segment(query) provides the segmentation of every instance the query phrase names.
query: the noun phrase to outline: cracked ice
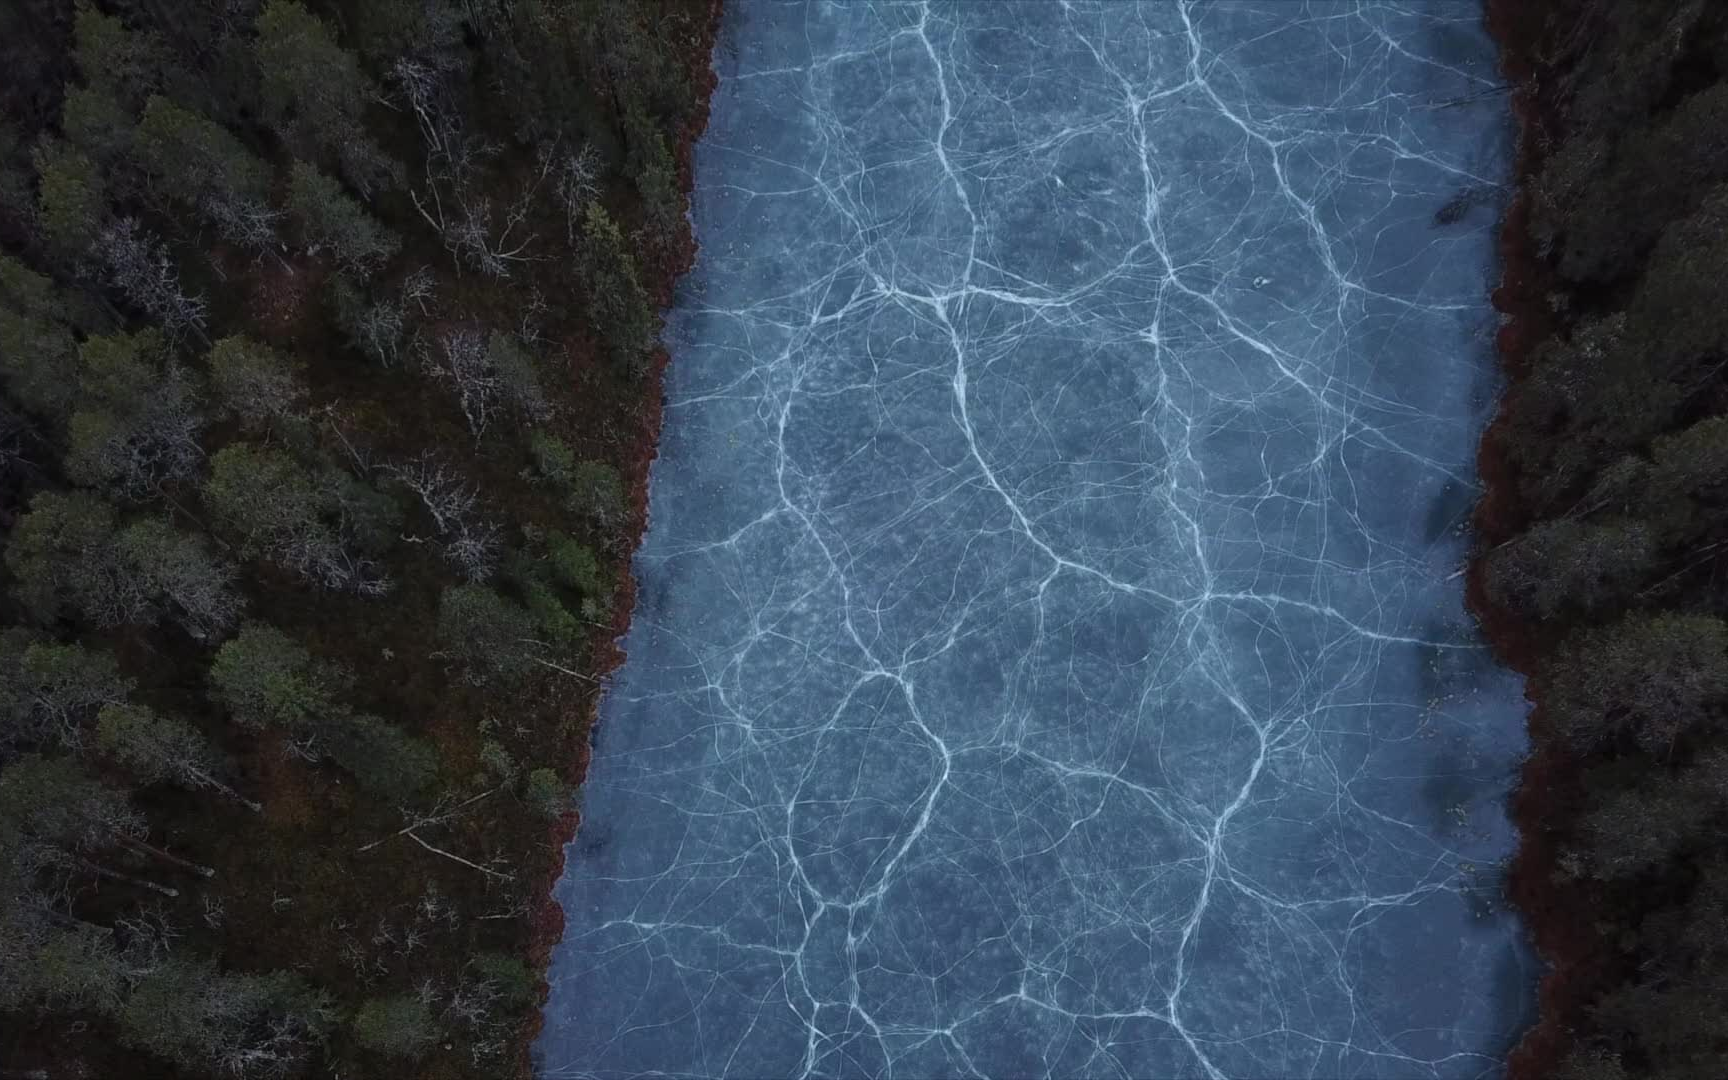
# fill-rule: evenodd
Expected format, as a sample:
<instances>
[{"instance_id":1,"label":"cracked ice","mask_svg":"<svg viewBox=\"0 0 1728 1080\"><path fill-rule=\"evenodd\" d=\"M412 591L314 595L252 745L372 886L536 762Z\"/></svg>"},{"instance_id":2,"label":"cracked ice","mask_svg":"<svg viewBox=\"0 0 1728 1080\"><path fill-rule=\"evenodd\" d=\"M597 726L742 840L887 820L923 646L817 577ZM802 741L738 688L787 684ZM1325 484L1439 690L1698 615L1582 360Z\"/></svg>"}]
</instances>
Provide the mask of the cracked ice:
<instances>
[{"instance_id":1,"label":"cracked ice","mask_svg":"<svg viewBox=\"0 0 1728 1080\"><path fill-rule=\"evenodd\" d=\"M604 704L577 837L556 894L568 916L537 1056L546 1076L1411 1077L1491 1077L1524 1022L1534 973L1491 871L1512 843L1501 808L1523 742L1520 686L1488 657L1462 607L1463 526L1476 493L1473 450L1493 397L1492 231L1510 169L1506 105L1474 2L775 3L735 0L714 56L721 80L697 161L693 216L702 251L671 316L668 404L626 662Z\"/></svg>"}]
</instances>

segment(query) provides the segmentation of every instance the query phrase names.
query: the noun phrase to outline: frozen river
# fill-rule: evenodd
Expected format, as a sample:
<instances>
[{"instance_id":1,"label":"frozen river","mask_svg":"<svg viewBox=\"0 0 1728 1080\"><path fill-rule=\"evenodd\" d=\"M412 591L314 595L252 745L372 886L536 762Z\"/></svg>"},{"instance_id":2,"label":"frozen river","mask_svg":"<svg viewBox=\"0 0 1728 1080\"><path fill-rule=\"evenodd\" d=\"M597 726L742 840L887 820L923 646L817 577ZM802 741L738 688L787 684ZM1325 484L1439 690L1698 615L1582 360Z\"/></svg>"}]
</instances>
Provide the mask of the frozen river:
<instances>
[{"instance_id":1,"label":"frozen river","mask_svg":"<svg viewBox=\"0 0 1728 1080\"><path fill-rule=\"evenodd\" d=\"M1521 685L1488 656L1461 604L1476 441L1494 398L1493 233L1510 174L1510 122L1477 2L775 3L731 0L715 62L721 80L697 161L694 221L702 253L671 314L668 404L627 661L603 707L580 829L556 895L568 915L537 1055L544 1076L1311 1078L1487 1078L1527 1020L1535 973L1495 876L1512 838L1501 806L1523 745Z\"/></svg>"}]
</instances>

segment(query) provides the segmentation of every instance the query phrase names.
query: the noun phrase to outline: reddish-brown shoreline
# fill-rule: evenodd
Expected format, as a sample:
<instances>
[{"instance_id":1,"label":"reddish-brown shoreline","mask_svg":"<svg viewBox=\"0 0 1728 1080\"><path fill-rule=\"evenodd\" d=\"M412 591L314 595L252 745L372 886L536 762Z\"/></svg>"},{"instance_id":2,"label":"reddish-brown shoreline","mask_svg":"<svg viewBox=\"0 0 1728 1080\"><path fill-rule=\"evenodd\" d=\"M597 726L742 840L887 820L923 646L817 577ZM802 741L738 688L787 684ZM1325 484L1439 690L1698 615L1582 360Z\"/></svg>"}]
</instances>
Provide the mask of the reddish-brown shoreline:
<instances>
[{"instance_id":1,"label":"reddish-brown shoreline","mask_svg":"<svg viewBox=\"0 0 1728 1080\"><path fill-rule=\"evenodd\" d=\"M1497 243L1502 275L1492 301L1504 320L1496 338L1496 352L1509 386L1481 440L1478 463L1484 491L1473 515L1479 542L1467 574L1466 602L1500 660L1529 679L1534 673L1537 645L1528 626L1489 603L1484 585L1485 553L1518 533L1528 523L1518 503L1517 479L1505 455L1502 442L1518 384L1528 372L1533 351L1555 331L1547 298L1553 286L1552 272L1536 251L1528 230L1529 188L1542 164L1544 146L1555 127L1553 104L1539 88L1552 84L1540 62L1555 5L1515 0L1488 0L1487 27L1500 48L1500 72L1513 89L1511 105L1517 133L1514 194L1502 220ZM1556 808L1569 802L1578 782L1578 765L1549 733L1539 682L1529 681L1525 689L1531 707L1526 724L1532 748L1511 799L1511 814L1520 836L1508 869L1505 891L1522 916L1537 951L1550 967L1540 980L1537 1019L1508 1056L1508 1080L1543 1080L1554 1072L1568 1045L1568 1031L1599 975L1592 964L1589 916L1555 879L1558 852L1544 825Z\"/></svg>"},{"instance_id":2,"label":"reddish-brown shoreline","mask_svg":"<svg viewBox=\"0 0 1728 1080\"><path fill-rule=\"evenodd\" d=\"M663 409L663 377L671 357L664 345L656 345L646 376L645 407L641 412L624 474L629 508L628 537L612 605L612 622L592 662L595 675L604 680L626 659L622 641L629 628L637 586L628 566L630 555L639 546L647 526L649 470L657 454ZM696 94L689 120L675 138L672 149L686 212L693 183L693 148L707 126L711 95L718 81L710 60L720 27L723 0L707 0L706 20L689 43L685 58ZM528 963L540 973L538 996L543 1005L548 989L544 973L551 953L563 937L564 915L552 892L564 869L564 849L576 835L580 814L572 808L555 821L546 840L555 852L544 879L535 883ZM663 258L643 264L644 286L656 308L662 311L670 305L678 279L694 265L698 246L686 216L678 241ZM585 779L591 756L593 733L599 722L598 695L591 699L572 755L562 772L566 781L577 785ZM531 1075L530 1048L544 1021L538 1010L516 1060L516 1075L525 1079Z\"/></svg>"}]
</instances>

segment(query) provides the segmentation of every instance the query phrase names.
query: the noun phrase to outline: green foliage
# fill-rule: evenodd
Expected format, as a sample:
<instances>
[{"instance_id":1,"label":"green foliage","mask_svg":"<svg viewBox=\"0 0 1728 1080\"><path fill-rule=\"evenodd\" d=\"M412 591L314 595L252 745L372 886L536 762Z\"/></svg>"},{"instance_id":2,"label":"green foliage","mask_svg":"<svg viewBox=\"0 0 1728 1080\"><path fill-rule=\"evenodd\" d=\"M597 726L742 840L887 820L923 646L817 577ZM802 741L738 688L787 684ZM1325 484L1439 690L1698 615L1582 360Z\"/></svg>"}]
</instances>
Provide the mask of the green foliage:
<instances>
[{"instance_id":1,"label":"green foliage","mask_svg":"<svg viewBox=\"0 0 1728 1080\"><path fill-rule=\"evenodd\" d=\"M43 491L32 500L29 512L20 518L6 547L4 561L16 580L12 593L36 621L50 624L69 608L103 622L102 611L117 607L121 623L131 617L130 589L115 561L116 512L111 504L90 492L74 492L64 495Z\"/></svg>"},{"instance_id":2,"label":"green foliage","mask_svg":"<svg viewBox=\"0 0 1728 1080\"><path fill-rule=\"evenodd\" d=\"M354 1017L352 1028L356 1041L366 1048L390 1057L407 1058L418 1057L437 1037L437 1028L427 1006L417 998L408 994L368 1000Z\"/></svg>"},{"instance_id":3,"label":"green foliage","mask_svg":"<svg viewBox=\"0 0 1728 1080\"><path fill-rule=\"evenodd\" d=\"M38 176L37 216L48 243L66 264L73 265L89 251L107 214L107 197L100 172L92 161L78 150L59 140L45 140L36 150L34 161Z\"/></svg>"},{"instance_id":4,"label":"green foliage","mask_svg":"<svg viewBox=\"0 0 1728 1080\"><path fill-rule=\"evenodd\" d=\"M10 394L34 414L59 421L71 415L78 396L77 380L67 378L67 371L75 368L76 340L64 321L66 313L52 281L10 256L0 254L0 373Z\"/></svg>"},{"instance_id":5,"label":"green foliage","mask_svg":"<svg viewBox=\"0 0 1728 1080\"><path fill-rule=\"evenodd\" d=\"M1717 786L1728 780L1722 755L1716 753L1669 776L1641 769L1627 782L1625 769L1616 764L1599 768L1585 778L1590 803L1575 825L1578 847L1574 862L1593 877L1609 880L1631 878L1683 857L1683 850L1712 842L1718 830L1706 827L1728 807L1727 791L1717 793Z\"/></svg>"},{"instance_id":6,"label":"green foliage","mask_svg":"<svg viewBox=\"0 0 1728 1080\"><path fill-rule=\"evenodd\" d=\"M273 421L282 421L300 414L307 392L299 377L298 365L279 352L240 334L219 339L212 347L209 360L213 385L228 411L239 418L245 427L255 430L263 429Z\"/></svg>"},{"instance_id":7,"label":"green foliage","mask_svg":"<svg viewBox=\"0 0 1728 1080\"><path fill-rule=\"evenodd\" d=\"M209 674L213 698L226 707L236 722L251 729L278 728L292 733L332 726L348 714L336 697L349 681L335 666L315 660L303 646L273 627L250 622L218 650Z\"/></svg>"},{"instance_id":8,"label":"green foliage","mask_svg":"<svg viewBox=\"0 0 1728 1080\"><path fill-rule=\"evenodd\" d=\"M124 767L142 784L170 781L178 782L191 772L212 772L215 766L214 755L204 737L184 721L158 715L148 707L136 705L107 705L98 713L97 742L103 751Z\"/></svg>"},{"instance_id":9,"label":"green foliage","mask_svg":"<svg viewBox=\"0 0 1728 1080\"><path fill-rule=\"evenodd\" d=\"M41 842L68 852L90 852L109 846L116 836L139 837L144 831L143 819L131 809L125 794L90 776L70 758L25 754L0 768L0 821Z\"/></svg>"},{"instance_id":10,"label":"green foliage","mask_svg":"<svg viewBox=\"0 0 1728 1080\"><path fill-rule=\"evenodd\" d=\"M260 74L260 93L265 118L303 157L320 148L338 158L344 175L360 192L367 193L392 179L399 169L364 131L363 118L366 102L380 94L351 52L340 47L329 25L294 0L268 0L257 20L256 57Z\"/></svg>"},{"instance_id":11,"label":"green foliage","mask_svg":"<svg viewBox=\"0 0 1728 1080\"><path fill-rule=\"evenodd\" d=\"M577 463L567 484L570 508L574 513L590 519L603 526L614 527L623 522L626 508L622 482L616 470L603 462L587 460Z\"/></svg>"},{"instance_id":12,"label":"green foliage","mask_svg":"<svg viewBox=\"0 0 1728 1080\"><path fill-rule=\"evenodd\" d=\"M424 789L436 776L438 765L437 753L428 742L409 735L378 717L368 714L349 714L342 723L329 725L320 734L321 745L330 758L369 790L393 798L405 798Z\"/></svg>"},{"instance_id":13,"label":"green foliage","mask_svg":"<svg viewBox=\"0 0 1728 1080\"><path fill-rule=\"evenodd\" d=\"M1539 524L1487 557L1486 584L1491 600L1525 618L1551 619L1570 608L1593 610L1624 602L1647 580L1658 564L1656 543L1651 529L1641 521L1620 519L1591 523L1563 519Z\"/></svg>"},{"instance_id":14,"label":"green foliage","mask_svg":"<svg viewBox=\"0 0 1728 1080\"><path fill-rule=\"evenodd\" d=\"M1668 614L1630 615L1616 623L1576 634L1555 652L1544 686L1554 718L1563 736L1579 748L1591 748L1622 733L1629 734L1638 746L1651 753L1666 752L1684 732L1717 726L1717 708L1728 700L1728 625L1713 616Z\"/></svg>"},{"instance_id":15,"label":"green foliage","mask_svg":"<svg viewBox=\"0 0 1728 1080\"><path fill-rule=\"evenodd\" d=\"M563 491L567 508L574 514L604 526L615 527L623 522L626 511L623 483L616 470L603 462L577 459L575 454L563 441L543 430L534 430L530 436L530 448L537 474Z\"/></svg>"},{"instance_id":16,"label":"green foliage","mask_svg":"<svg viewBox=\"0 0 1728 1080\"><path fill-rule=\"evenodd\" d=\"M34 1000L49 1008L92 1011L100 1015L112 1014L122 1003L129 971L114 943L113 935L101 927L78 923L68 927L55 927L43 935L46 939L34 952L27 964L20 965L10 977L22 985L11 988L26 1000ZM0 989L0 1000L4 1000L5 991Z\"/></svg>"},{"instance_id":17,"label":"green foliage","mask_svg":"<svg viewBox=\"0 0 1728 1080\"><path fill-rule=\"evenodd\" d=\"M480 759L483 765L498 779L507 783L513 780L518 772L518 765L505 747L493 740L486 740L481 744Z\"/></svg>"},{"instance_id":18,"label":"green foliage","mask_svg":"<svg viewBox=\"0 0 1728 1080\"><path fill-rule=\"evenodd\" d=\"M526 674L535 666L532 659L536 651L536 624L531 614L520 605L481 585L466 584L445 588L440 599L437 629L439 639L446 651L460 661L469 680L480 683L490 677L513 679Z\"/></svg>"},{"instance_id":19,"label":"green foliage","mask_svg":"<svg viewBox=\"0 0 1728 1080\"><path fill-rule=\"evenodd\" d=\"M75 6L74 30L77 65L87 82L135 108L144 102L149 93L161 87L165 70L171 62L167 48L154 32L129 30L121 19L102 13L86 0L80 0Z\"/></svg>"},{"instance_id":20,"label":"green foliage","mask_svg":"<svg viewBox=\"0 0 1728 1080\"><path fill-rule=\"evenodd\" d=\"M185 109L162 96L154 94L146 103L133 147L137 163L163 193L181 205L201 211L205 199L239 199L262 203L268 201L271 176L268 166L253 155L223 126Z\"/></svg>"},{"instance_id":21,"label":"green foliage","mask_svg":"<svg viewBox=\"0 0 1728 1080\"><path fill-rule=\"evenodd\" d=\"M177 529L162 518L143 518L117 530L114 507L92 493L76 491L64 495L45 491L34 498L6 548L5 561L17 581L13 591L23 608L44 625L71 613L102 627L152 622L169 612L199 639L221 632L236 619L243 602L233 589L234 567L212 555L200 537Z\"/></svg>"},{"instance_id":22,"label":"green foliage","mask_svg":"<svg viewBox=\"0 0 1728 1080\"><path fill-rule=\"evenodd\" d=\"M73 643L36 642L11 634L0 649L0 750L23 742L79 748L85 745L91 720L103 707L124 703L135 682L121 676L112 655Z\"/></svg>"},{"instance_id":23,"label":"green foliage","mask_svg":"<svg viewBox=\"0 0 1728 1080\"><path fill-rule=\"evenodd\" d=\"M388 299L374 300L368 297L362 285L349 275L339 271L329 276L325 291L325 303L331 318L351 347L363 353L384 368L398 364L409 326L407 309L404 304Z\"/></svg>"},{"instance_id":24,"label":"green foliage","mask_svg":"<svg viewBox=\"0 0 1728 1080\"><path fill-rule=\"evenodd\" d=\"M243 1076L291 1075L310 1052L324 1041L333 1026L333 1011L327 996L310 988L299 976L280 971L266 974L220 973L202 962L173 958L143 976L119 1013L120 1032L131 1045L154 1052L188 1069L207 1070L222 1068Z\"/></svg>"},{"instance_id":25,"label":"green foliage","mask_svg":"<svg viewBox=\"0 0 1728 1080\"><path fill-rule=\"evenodd\" d=\"M634 105L625 112L624 120L628 153L626 167L642 198L647 226L656 243L664 243L671 239L681 222L683 200L677 184L676 167L659 125L655 123L641 105Z\"/></svg>"},{"instance_id":26,"label":"green foliage","mask_svg":"<svg viewBox=\"0 0 1728 1080\"><path fill-rule=\"evenodd\" d=\"M474 956L469 963L470 968L482 979L489 983L499 992L500 1002L506 1010L513 1012L523 1010L536 1002L536 980L533 972L518 957L498 952L483 952Z\"/></svg>"},{"instance_id":27,"label":"green foliage","mask_svg":"<svg viewBox=\"0 0 1728 1080\"><path fill-rule=\"evenodd\" d=\"M295 162L291 172L288 206L300 223L303 236L314 253L327 248L338 265L363 282L392 258L400 248L400 239L373 218L360 204L345 193L337 182L302 162Z\"/></svg>"},{"instance_id":28,"label":"green foliage","mask_svg":"<svg viewBox=\"0 0 1728 1080\"><path fill-rule=\"evenodd\" d=\"M218 452L210 461L210 475L204 486L204 500L219 517L230 522L250 539L282 533L299 533L317 530L323 501L311 471L284 452L253 443L234 443Z\"/></svg>"},{"instance_id":29,"label":"green foliage","mask_svg":"<svg viewBox=\"0 0 1728 1080\"><path fill-rule=\"evenodd\" d=\"M302 645L273 627L250 622L219 649L209 674L212 697L227 708L235 722L252 729L276 728L329 758L371 790L393 797L403 797L422 789L436 774L437 756L429 744L406 734L377 717L355 711L339 697L352 684L352 677L338 666L313 657Z\"/></svg>"},{"instance_id":30,"label":"green foliage","mask_svg":"<svg viewBox=\"0 0 1728 1080\"><path fill-rule=\"evenodd\" d=\"M165 337L154 329L136 333L91 337L79 348L79 387L84 392L70 421L70 444L66 458L67 475L80 484L104 488L116 496L136 500L159 496L167 485L190 478L204 459L199 439L205 423L201 391L192 375L171 357Z\"/></svg>"},{"instance_id":31,"label":"green foliage","mask_svg":"<svg viewBox=\"0 0 1728 1080\"><path fill-rule=\"evenodd\" d=\"M679 206L670 136L691 106L685 13L621 0L389 0L353 6L298 0L168 4L155 0L32 1L0 16L0 40L23 94L0 124L0 200L21 256L0 254L0 380L12 418L0 416L12 488L3 556L13 623L0 632L0 1010L44 1031L74 1031L75 1055L141 1074L271 1077L416 1072L366 1050L409 1056L449 1039L438 1068L455 1076L507 1071L521 1045L499 1011L532 1009L539 980L527 957L475 949L521 941L522 921L466 888L445 898L435 889L465 860L536 835L570 803L571 789L525 757L568 725L563 681L536 662L578 657L613 583L592 549L550 528L558 501L585 520L562 527L610 552L627 513L618 474L540 433L541 498L495 452L459 460L450 477L501 514L420 541L477 551L518 527L526 539L492 589L439 589L452 575L433 546L403 550L403 491L376 462L411 460L444 430L426 381L386 381L336 355L342 336L382 366L421 369L451 326L470 328L469 378L493 418L503 409L524 425L580 424L582 454L610 460L626 431L606 414L623 390L605 376L586 400L561 368L565 345L581 352L583 319L626 369L645 370L655 324L644 284L659 283ZM406 180L392 153L425 165L414 192L439 198L452 226L538 237L505 284L421 265L440 242L407 199L383 190ZM471 763L476 747L457 722L472 707L509 723L477 739L481 765L503 789L478 802L439 797L439 748ZM228 776L260 777L281 815L235 821ZM379 563L390 550L407 585L391 607L284 587L287 579L374 598L391 588ZM434 814L422 848L395 832L403 807ZM343 770L309 786L280 751ZM341 993L340 1007L274 967L291 966ZM648 227L627 237L600 207L625 207ZM540 874L547 854L530 844L519 880ZM339 1016L356 1020L354 1034L322 1052ZM401 247L419 251L414 274L390 272ZM242 626L241 572L256 613L269 620ZM425 975L446 995L398 996ZM563 288L577 301L548 312L540 298ZM450 690L455 678L490 681L484 692ZM578 260L560 278L557 243ZM425 932L436 944L400 962Z\"/></svg>"},{"instance_id":32,"label":"green foliage","mask_svg":"<svg viewBox=\"0 0 1728 1080\"><path fill-rule=\"evenodd\" d=\"M1728 162L1718 146L1720 129L1728 119L1728 84L1718 84L1690 97L1657 123L1639 124L1610 137L1591 125L1573 134L1546 162L1535 186L1532 233L1556 251L1560 273L1574 282L1593 282L1616 279L1634 271L1672 217L1691 208L1710 183L1728 176ZM1650 162L1662 162L1661 168L1651 169Z\"/></svg>"},{"instance_id":33,"label":"green foliage","mask_svg":"<svg viewBox=\"0 0 1728 1080\"><path fill-rule=\"evenodd\" d=\"M541 429L535 429L530 436L531 453L540 476L560 486L568 486L574 478L577 460L573 451L559 438Z\"/></svg>"},{"instance_id":34,"label":"green foliage","mask_svg":"<svg viewBox=\"0 0 1728 1080\"><path fill-rule=\"evenodd\" d=\"M493 330L488 339L486 363L499 383L501 395L520 416L531 422L542 422L551 416L552 408L541 387L541 380L536 359L514 336Z\"/></svg>"},{"instance_id":35,"label":"green foliage","mask_svg":"<svg viewBox=\"0 0 1728 1080\"><path fill-rule=\"evenodd\" d=\"M586 600L594 598L603 608L611 592L611 585L593 550L561 533L553 532L548 539L548 560L555 578L561 584L578 592Z\"/></svg>"},{"instance_id":36,"label":"green foliage","mask_svg":"<svg viewBox=\"0 0 1728 1080\"><path fill-rule=\"evenodd\" d=\"M596 201L589 204L584 217L584 239L582 249L582 279L589 296L593 318L615 360L636 376L646 372L649 351L652 347L656 319L639 281L636 266L622 235L602 206Z\"/></svg>"},{"instance_id":37,"label":"green foliage","mask_svg":"<svg viewBox=\"0 0 1728 1080\"><path fill-rule=\"evenodd\" d=\"M392 500L346 474L331 471L318 475L284 451L239 441L224 448L210 460L210 474L203 487L203 498L218 520L241 537L244 554L268 558L318 587L375 596L388 592L389 581L368 555L387 547L400 514Z\"/></svg>"},{"instance_id":38,"label":"green foliage","mask_svg":"<svg viewBox=\"0 0 1728 1080\"><path fill-rule=\"evenodd\" d=\"M61 127L68 141L105 169L110 169L133 156L138 123L112 93L96 85L83 87L69 85L62 107Z\"/></svg>"},{"instance_id":39,"label":"green foliage","mask_svg":"<svg viewBox=\"0 0 1728 1080\"><path fill-rule=\"evenodd\" d=\"M534 769L528 774L523 793L524 801L542 815L549 818L556 818L570 808L570 789L553 769L543 767Z\"/></svg>"},{"instance_id":40,"label":"green foliage","mask_svg":"<svg viewBox=\"0 0 1728 1080\"><path fill-rule=\"evenodd\" d=\"M559 646L569 647L579 641L582 633L581 625L553 590L538 581L529 580L521 585L526 606L541 637Z\"/></svg>"},{"instance_id":41,"label":"green foliage","mask_svg":"<svg viewBox=\"0 0 1728 1080\"><path fill-rule=\"evenodd\" d=\"M201 536L175 528L166 519L153 517L130 522L117 536L117 557L133 588L146 597L153 611L168 610L197 639L203 640L226 631L238 618L245 602L231 587L237 572L231 563L214 555Z\"/></svg>"}]
</instances>

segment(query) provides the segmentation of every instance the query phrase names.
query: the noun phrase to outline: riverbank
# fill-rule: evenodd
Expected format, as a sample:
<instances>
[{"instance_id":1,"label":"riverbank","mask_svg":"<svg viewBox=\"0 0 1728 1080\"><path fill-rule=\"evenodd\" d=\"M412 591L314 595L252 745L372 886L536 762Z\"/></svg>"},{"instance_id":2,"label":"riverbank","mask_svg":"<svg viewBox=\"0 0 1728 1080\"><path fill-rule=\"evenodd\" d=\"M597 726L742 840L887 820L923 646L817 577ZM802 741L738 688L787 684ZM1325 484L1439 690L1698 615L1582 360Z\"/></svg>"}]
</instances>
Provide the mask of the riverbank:
<instances>
[{"instance_id":1,"label":"riverbank","mask_svg":"<svg viewBox=\"0 0 1728 1080\"><path fill-rule=\"evenodd\" d=\"M610 623L592 632L589 646L595 679L603 680L624 663L623 645L636 599L636 582L629 563L647 528L649 474L657 452L663 416L665 370L671 359L665 343L655 344L644 380L643 408L636 417L625 467L621 470L627 497L627 538L616 571ZM662 259L644 264L641 284L662 316L671 303L678 279L693 266L698 248L687 212L694 183L694 146L706 128L711 97L718 81L710 59L719 32L724 0L707 0L707 13L697 32L679 43L680 54L696 93L687 122L675 135L671 146L682 204L678 234ZM548 843L556 853L536 881L529 960L537 974L535 1021L523 1034L515 1055L517 1076L528 1077L532 1074L529 1050L545 1022L540 1010L547 996L546 970L551 952L562 939L565 919L552 891L565 870L565 851L580 827L580 814L572 807L549 828ZM582 718L573 735L574 746L562 775L571 785L580 785L586 777L602 695L592 695L581 704Z\"/></svg>"},{"instance_id":2,"label":"riverbank","mask_svg":"<svg viewBox=\"0 0 1728 1080\"><path fill-rule=\"evenodd\" d=\"M1573 0L1536 5L1490 0L1487 13L1518 124L1515 190L1501 225L1498 354L1508 385L1478 455L1484 492L1473 517L1479 540L1468 574L1468 602L1501 660L1528 678L1530 748L1510 807L1521 836L1505 885L1548 969L1540 983L1538 1020L1509 1056L1511 1080L1624 1077L1676 1067L1720 1068L1721 1041L1708 1024L1689 1029L1687 986L1709 972L1670 954L1715 903L1704 861L1720 849L1707 830L1720 804L1696 814L1662 801L1709 767L1721 701L1678 688L1651 714L1651 684L1669 674L1683 684L1709 681L1713 650L1688 651L1724 611L1715 559L1692 557L1722 534L1721 502L1671 449L1720 413L1721 379L1709 313L1664 292L1671 267L1694 257L1691 213L1728 169L1723 153L1700 148L1686 126L1721 79L1722 23L1696 4L1676 7L1665 24L1628 28L1632 6ZM1684 633L1617 675L1613 669L1659 627ZM1669 332L1697 321L1692 341ZM1649 154L1666 137L1679 153ZM1639 171L1670 170L1663 181ZM1642 486L1613 479L1643 475Z\"/></svg>"}]
</instances>

